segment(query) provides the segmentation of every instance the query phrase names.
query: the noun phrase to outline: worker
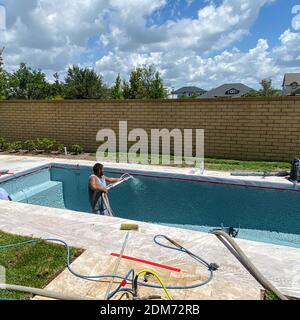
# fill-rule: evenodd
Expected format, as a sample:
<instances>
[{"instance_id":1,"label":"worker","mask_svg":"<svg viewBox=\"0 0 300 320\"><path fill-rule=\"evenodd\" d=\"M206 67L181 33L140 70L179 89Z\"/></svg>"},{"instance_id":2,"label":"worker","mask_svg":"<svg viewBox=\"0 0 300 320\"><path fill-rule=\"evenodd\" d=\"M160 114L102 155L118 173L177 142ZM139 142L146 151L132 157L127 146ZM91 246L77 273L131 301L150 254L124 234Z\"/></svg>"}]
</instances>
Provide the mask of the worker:
<instances>
[{"instance_id":1,"label":"worker","mask_svg":"<svg viewBox=\"0 0 300 320\"><path fill-rule=\"evenodd\" d=\"M111 214L106 206L105 202L102 197L103 193L108 194L107 183L114 183L119 182L123 180L122 178L112 178L104 176L104 167L101 163L96 163L93 168L93 173L89 178L88 182L89 200L92 210L92 214L107 215L111 215Z\"/></svg>"}]
</instances>

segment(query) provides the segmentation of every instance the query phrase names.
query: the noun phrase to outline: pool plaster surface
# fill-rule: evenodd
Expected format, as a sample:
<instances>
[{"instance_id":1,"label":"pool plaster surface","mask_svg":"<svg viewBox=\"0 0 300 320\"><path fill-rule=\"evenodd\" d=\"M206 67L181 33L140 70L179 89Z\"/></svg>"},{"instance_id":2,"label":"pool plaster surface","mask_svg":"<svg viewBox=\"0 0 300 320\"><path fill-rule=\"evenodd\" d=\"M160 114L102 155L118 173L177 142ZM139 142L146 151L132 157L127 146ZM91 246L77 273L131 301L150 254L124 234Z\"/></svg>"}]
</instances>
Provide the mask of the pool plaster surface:
<instances>
[{"instance_id":1,"label":"pool plaster surface","mask_svg":"<svg viewBox=\"0 0 300 320\"><path fill-rule=\"evenodd\" d=\"M124 254L130 256L159 263L181 268L181 273L168 272L164 270L155 268L163 277L167 284L195 284L199 278L204 279L207 275L207 271L193 262L187 255L157 246L153 241L154 234L164 234L172 238L202 257L208 261L217 263L220 267L211 283L201 288L190 290L171 291L175 299L259 299L261 287L256 282L215 236L199 232L174 228L141 222L136 222L139 226L139 232L130 232L129 239ZM76 260L73 264L75 270L86 274L107 273L113 269L117 259L109 254L120 253L126 232L120 230L120 224L126 222L124 219L98 216L66 210L42 207L19 203L0 201L0 230L16 234L43 238L54 237L65 240L69 245L86 249L85 253ZM238 243L256 266L277 288L287 295L300 297L300 249L238 239ZM108 285L75 278L66 270L49 284L47 288L66 293L75 293L103 299ZM9 169L16 173L50 163L93 165L91 161L66 160L54 158L7 156L0 154L0 169ZM150 166L104 163L107 167L132 170L146 170L155 173L171 173L192 175L191 169L166 168ZM260 181L272 184L284 185L294 188L291 183L284 179L275 177L267 178L248 177L240 179L241 183L256 183ZM132 266L137 270L143 269L146 265L126 261L122 259L118 273L123 276ZM230 178L230 174L221 172L205 172L205 178ZM141 289L142 295L150 292L145 289Z\"/></svg>"}]
</instances>

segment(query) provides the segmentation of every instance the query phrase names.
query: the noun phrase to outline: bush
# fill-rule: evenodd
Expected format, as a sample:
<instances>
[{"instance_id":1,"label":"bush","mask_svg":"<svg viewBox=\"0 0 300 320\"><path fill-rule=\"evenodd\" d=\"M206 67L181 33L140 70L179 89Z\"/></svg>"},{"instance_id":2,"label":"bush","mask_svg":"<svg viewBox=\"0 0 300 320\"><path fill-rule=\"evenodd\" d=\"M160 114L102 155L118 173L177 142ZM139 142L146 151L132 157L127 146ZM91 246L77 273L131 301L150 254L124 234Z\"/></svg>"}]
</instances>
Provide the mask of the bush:
<instances>
[{"instance_id":1,"label":"bush","mask_svg":"<svg viewBox=\"0 0 300 320\"><path fill-rule=\"evenodd\" d=\"M5 139L1 137L0 138L0 150L4 149L5 143Z\"/></svg>"},{"instance_id":2,"label":"bush","mask_svg":"<svg viewBox=\"0 0 300 320\"><path fill-rule=\"evenodd\" d=\"M27 140L23 142L22 141L18 141L11 143L6 143L4 138L0 137L0 150L4 150L13 151L13 150L18 151L22 149L30 151L39 150L43 150L50 153L52 151L58 151L64 154L64 150L65 146L62 144L53 139L43 138L37 138L36 140L30 139ZM82 146L78 144L75 144L71 146L70 150L75 154L82 154L84 151Z\"/></svg>"},{"instance_id":3,"label":"bush","mask_svg":"<svg viewBox=\"0 0 300 320\"><path fill-rule=\"evenodd\" d=\"M39 137L36 141L36 149L40 150L44 150L48 152L54 151L57 145L57 144L56 140L45 138L39 139Z\"/></svg>"},{"instance_id":4,"label":"bush","mask_svg":"<svg viewBox=\"0 0 300 320\"><path fill-rule=\"evenodd\" d=\"M71 152L75 153L76 154L82 154L83 152L84 151L82 146L78 144L75 144L71 146Z\"/></svg>"},{"instance_id":5,"label":"bush","mask_svg":"<svg viewBox=\"0 0 300 320\"><path fill-rule=\"evenodd\" d=\"M32 151L37 149L37 145L35 141L33 140L26 140L23 144L23 148L26 150Z\"/></svg>"},{"instance_id":6,"label":"bush","mask_svg":"<svg viewBox=\"0 0 300 320\"><path fill-rule=\"evenodd\" d=\"M57 147L57 151L58 151L62 153L64 153L64 148L66 147L62 144L58 144Z\"/></svg>"},{"instance_id":7,"label":"bush","mask_svg":"<svg viewBox=\"0 0 300 320\"><path fill-rule=\"evenodd\" d=\"M12 143L11 143L7 145L7 149L10 151L14 151L13 150L17 151L21 150L23 145L21 141L17 141Z\"/></svg>"},{"instance_id":8,"label":"bush","mask_svg":"<svg viewBox=\"0 0 300 320\"><path fill-rule=\"evenodd\" d=\"M10 143L5 142L2 147L3 152L4 151L8 150L9 144Z\"/></svg>"}]
</instances>

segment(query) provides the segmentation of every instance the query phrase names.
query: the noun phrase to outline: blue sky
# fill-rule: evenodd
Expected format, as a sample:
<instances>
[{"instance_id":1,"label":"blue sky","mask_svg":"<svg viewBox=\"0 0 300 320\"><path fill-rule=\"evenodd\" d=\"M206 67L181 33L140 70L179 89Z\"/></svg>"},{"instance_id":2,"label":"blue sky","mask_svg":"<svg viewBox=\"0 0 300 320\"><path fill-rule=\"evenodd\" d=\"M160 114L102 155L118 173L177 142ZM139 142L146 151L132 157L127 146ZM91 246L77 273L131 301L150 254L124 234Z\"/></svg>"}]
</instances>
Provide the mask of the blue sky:
<instances>
[{"instance_id":1,"label":"blue sky","mask_svg":"<svg viewBox=\"0 0 300 320\"><path fill-rule=\"evenodd\" d=\"M25 62L33 68L43 68L50 80L53 73L58 72L63 76L68 65L75 64L95 68L110 85L119 72L126 79L132 69L143 64L153 64L162 74L168 87L178 87L186 85L194 85L208 89L218 86L225 82L241 82L256 88L261 79L271 77L276 85L280 86L284 73L289 72L300 72L300 0L109 0L66 0L62 1L44 0L0 0L6 9L6 30L0 30L0 45L5 46L5 62L8 70L15 70L20 62Z\"/></svg>"},{"instance_id":2,"label":"blue sky","mask_svg":"<svg viewBox=\"0 0 300 320\"><path fill-rule=\"evenodd\" d=\"M245 38L238 47L242 49L248 49L254 46L258 38L263 38L268 39L270 46L274 46L279 44L278 38L283 31L291 27L291 20L293 16L291 13L291 10L295 5L300 4L300 0L279 0L269 4L262 8L258 18L250 30L251 33L249 37L245 37Z\"/></svg>"}]
</instances>

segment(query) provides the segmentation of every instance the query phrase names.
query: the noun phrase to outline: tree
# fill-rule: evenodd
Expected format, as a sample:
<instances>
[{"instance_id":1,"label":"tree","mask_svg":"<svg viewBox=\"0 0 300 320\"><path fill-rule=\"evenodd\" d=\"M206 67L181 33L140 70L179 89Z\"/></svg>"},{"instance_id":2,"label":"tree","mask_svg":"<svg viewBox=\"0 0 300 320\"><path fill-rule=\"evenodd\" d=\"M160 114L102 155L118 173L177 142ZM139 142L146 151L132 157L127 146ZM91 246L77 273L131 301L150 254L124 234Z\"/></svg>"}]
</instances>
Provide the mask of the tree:
<instances>
[{"instance_id":1,"label":"tree","mask_svg":"<svg viewBox=\"0 0 300 320\"><path fill-rule=\"evenodd\" d=\"M126 81L124 79L123 84L123 90L122 94L125 100L126 99L130 99L131 97L131 95L130 84Z\"/></svg>"},{"instance_id":2,"label":"tree","mask_svg":"<svg viewBox=\"0 0 300 320\"><path fill-rule=\"evenodd\" d=\"M262 96L260 92L256 90L252 90L248 92L245 96L246 97L260 97Z\"/></svg>"},{"instance_id":3,"label":"tree","mask_svg":"<svg viewBox=\"0 0 300 320\"><path fill-rule=\"evenodd\" d=\"M3 59L2 55L4 50L4 48L0 48L0 71L3 67Z\"/></svg>"},{"instance_id":4,"label":"tree","mask_svg":"<svg viewBox=\"0 0 300 320\"><path fill-rule=\"evenodd\" d=\"M110 90L105 84L101 76L96 73L93 69L84 68L74 65L68 69L64 82L60 80L58 72L53 74L54 79L54 83L48 83L45 73L40 70L33 70L24 63L21 63L18 69L12 73L7 73L4 69L2 55L3 49L0 49L0 99L23 99L27 100L32 99L59 99L63 98L74 99L106 99L110 98L115 99L162 99L167 98L167 92L160 74L152 65L140 67L132 70L128 81L122 80L119 73L114 84Z\"/></svg>"},{"instance_id":5,"label":"tree","mask_svg":"<svg viewBox=\"0 0 300 320\"><path fill-rule=\"evenodd\" d=\"M162 79L160 75L153 66L146 66L140 67L132 71L130 76L129 83L130 90L129 99L163 99L167 97L167 93Z\"/></svg>"},{"instance_id":6,"label":"tree","mask_svg":"<svg viewBox=\"0 0 300 320\"><path fill-rule=\"evenodd\" d=\"M272 80L270 79L263 79L260 83L262 87L262 89L260 91L262 95L262 96L269 97L280 96L280 90L273 88L272 84Z\"/></svg>"},{"instance_id":7,"label":"tree","mask_svg":"<svg viewBox=\"0 0 300 320\"><path fill-rule=\"evenodd\" d=\"M158 72L156 72L155 75L155 77L150 86L150 90L149 97L151 99L166 99L167 97L167 91L164 85L163 81Z\"/></svg>"},{"instance_id":8,"label":"tree","mask_svg":"<svg viewBox=\"0 0 300 320\"><path fill-rule=\"evenodd\" d=\"M3 59L2 55L4 50L4 48L0 48L0 100L5 99L7 94L7 73L4 69L3 65Z\"/></svg>"},{"instance_id":9,"label":"tree","mask_svg":"<svg viewBox=\"0 0 300 320\"><path fill-rule=\"evenodd\" d=\"M143 81L143 70L142 68L138 68L134 70L131 73L129 81L130 87L130 99L142 99L146 98L146 90L145 85Z\"/></svg>"},{"instance_id":10,"label":"tree","mask_svg":"<svg viewBox=\"0 0 300 320\"><path fill-rule=\"evenodd\" d=\"M102 77L97 74L94 70L86 68L81 68L78 66L74 65L68 69L67 75L65 81L65 94L66 98L71 99L102 99L107 98L108 92L108 88L104 85Z\"/></svg>"},{"instance_id":11,"label":"tree","mask_svg":"<svg viewBox=\"0 0 300 320\"><path fill-rule=\"evenodd\" d=\"M47 99L50 95L50 86L46 79L46 75L42 71L38 70L32 70L31 68L27 67L25 63L21 63L19 69L8 76L8 97L14 99L23 99L27 100L38 99Z\"/></svg>"},{"instance_id":12,"label":"tree","mask_svg":"<svg viewBox=\"0 0 300 320\"><path fill-rule=\"evenodd\" d=\"M273 88L271 79L264 79L260 81L261 89L257 91L256 90L252 90L245 96L248 97L276 97L281 95L281 91L277 89Z\"/></svg>"},{"instance_id":13,"label":"tree","mask_svg":"<svg viewBox=\"0 0 300 320\"><path fill-rule=\"evenodd\" d=\"M51 96L54 98L59 98L59 97L63 98L64 90L64 86L62 82L60 82L59 75L57 72L53 74L54 80L55 80L53 84L51 84Z\"/></svg>"},{"instance_id":14,"label":"tree","mask_svg":"<svg viewBox=\"0 0 300 320\"><path fill-rule=\"evenodd\" d=\"M112 99L121 99L123 98L122 87L122 81L120 75L119 73L116 79L115 83L111 90L111 95Z\"/></svg>"}]
</instances>

